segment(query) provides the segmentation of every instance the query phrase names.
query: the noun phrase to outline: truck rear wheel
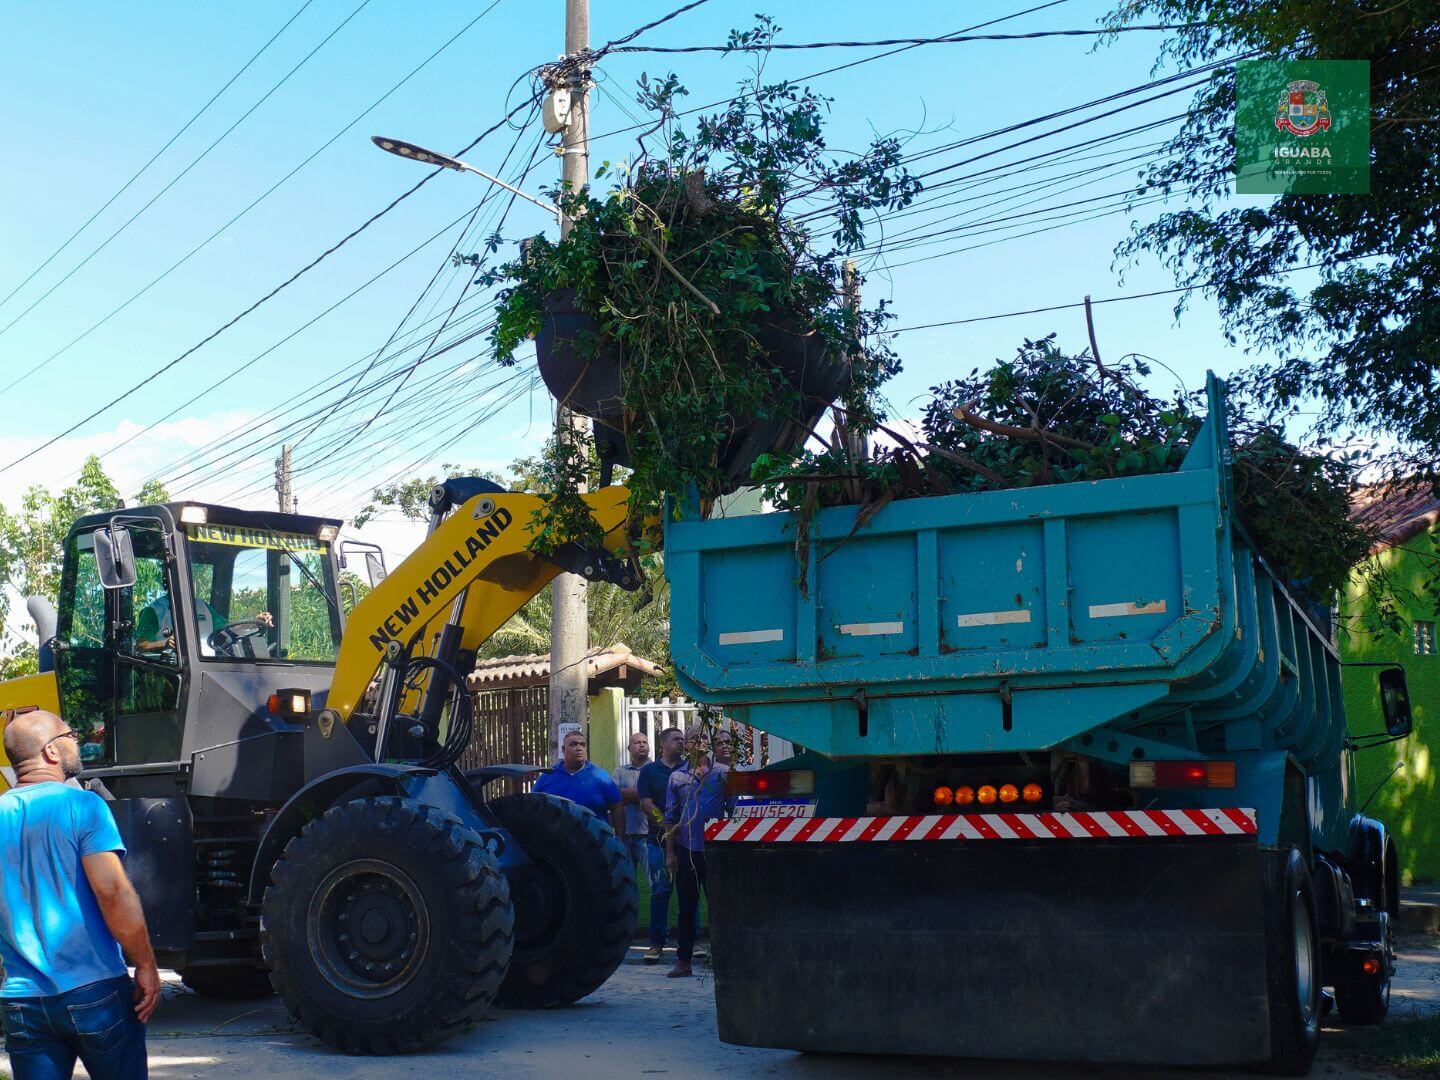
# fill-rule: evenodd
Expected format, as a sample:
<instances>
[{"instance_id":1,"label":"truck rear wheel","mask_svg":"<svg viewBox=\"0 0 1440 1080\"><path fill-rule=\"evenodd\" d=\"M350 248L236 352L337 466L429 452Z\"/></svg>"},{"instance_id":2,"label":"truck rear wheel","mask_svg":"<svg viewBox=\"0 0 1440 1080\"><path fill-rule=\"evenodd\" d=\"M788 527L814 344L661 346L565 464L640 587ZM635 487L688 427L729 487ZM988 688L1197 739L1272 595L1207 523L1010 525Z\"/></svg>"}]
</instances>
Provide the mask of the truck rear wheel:
<instances>
[{"instance_id":1,"label":"truck rear wheel","mask_svg":"<svg viewBox=\"0 0 1440 1080\"><path fill-rule=\"evenodd\" d=\"M445 1040L471 1022L492 1001L503 980L511 952L513 919L507 882L477 834L452 815L408 799L387 797L356 800L332 807L291 841L275 865L263 905L262 948L286 1007L307 1031L334 1047L357 1055L409 1052Z\"/></svg>"},{"instance_id":2,"label":"truck rear wheel","mask_svg":"<svg viewBox=\"0 0 1440 1080\"><path fill-rule=\"evenodd\" d=\"M1319 945L1314 896L1308 869L1298 850L1292 847L1282 851L1262 853L1267 961L1267 991L1271 1041L1270 1073L1281 1075L1301 1076L1308 1072L1317 1052L1321 1014Z\"/></svg>"},{"instance_id":3,"label":"truck rear wheel","mask_svg":"<svg viewBox=\"0 0 1440 1080\"><path fill-rule=\"evenodd\" d=\"M249 999L265 997L275 993L267 970L252 965L242 964L220 965L188 968L180 972L181 982L198 996L219 999Z\"/></svg>"},{"instance_id":4,"label":"truck rear wheel","mask_svg":"<svg viewBox=\"0 0 1440 1080\"><path fill-rule=\"evenodd\" d=\"M512 834L536 866L530 881L515 884L515 944L509 972L495 1002L502 1007L537 1008L573 1003L598 989L621 964L633 939L637 912L637 891L628 851L607 823L574 802L543 794L515 794L498 798L489 804L502 825Z\"/></svg>"}]
</instances>

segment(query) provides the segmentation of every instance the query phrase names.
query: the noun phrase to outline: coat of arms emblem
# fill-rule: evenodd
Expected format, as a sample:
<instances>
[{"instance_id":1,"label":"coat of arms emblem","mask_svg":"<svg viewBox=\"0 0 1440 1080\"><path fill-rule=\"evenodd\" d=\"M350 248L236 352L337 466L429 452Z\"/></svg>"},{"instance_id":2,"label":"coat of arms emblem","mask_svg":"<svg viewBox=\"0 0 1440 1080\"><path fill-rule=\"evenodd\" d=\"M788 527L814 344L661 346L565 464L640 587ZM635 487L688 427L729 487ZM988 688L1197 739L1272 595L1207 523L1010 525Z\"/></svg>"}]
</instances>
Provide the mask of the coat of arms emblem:
<instances>
[{"instance_id":1,"label":"coat of arms emblem","mask_svg":"<svg viewBox=\"0 0 1440 1080\"><path fill-rule=\"evenodd\" d=\"M1309 80L1297 80L1289 82L1285 91L1280 94L1275 119L1276 128L1297 136L1306 137L1328 129L1332 123L1325 92L1316 82Z\"/></svg>"}]
</instances>

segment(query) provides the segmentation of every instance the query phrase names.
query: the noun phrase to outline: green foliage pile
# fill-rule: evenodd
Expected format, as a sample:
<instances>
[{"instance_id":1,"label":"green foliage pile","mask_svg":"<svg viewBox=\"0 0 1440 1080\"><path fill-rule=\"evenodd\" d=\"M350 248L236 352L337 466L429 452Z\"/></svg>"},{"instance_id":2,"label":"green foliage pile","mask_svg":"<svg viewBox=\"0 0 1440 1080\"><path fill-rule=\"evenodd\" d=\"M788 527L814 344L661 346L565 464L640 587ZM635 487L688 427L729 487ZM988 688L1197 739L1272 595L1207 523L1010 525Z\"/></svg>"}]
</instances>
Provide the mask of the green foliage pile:
<instances>
[{"instance_id":1,"label":"green foliage pile","mask_svg":"<svg viewBox=\"0 0 1440 1080\"><path fill-rule=\"evenodd\" d=\"M1169 399L1157 398L1140 386L1152 369L1142 358L1131 356L1106 367L1086 353L1066 355L1051 337L1024 343L1013 358L934 387L922 419L923 441L907 440L895 432L897 445L880 449L870 461L856 462L839 445L821 453L758 463L755 475L777 506L798 509L858 502L875 507L897 497L999 490L1167 472L1178 468L1203 423L1203 395L1179 393ZM1327 602L1366 555L1374 539L1349 517L1349 496L1355 481L1356 460L1349 456L1303 449L1290 442L1281 428L1258 417L1243 396L1230 395L1228 415L1236 512L1263 554L1314 597Z\"/></svg>"},{"instance_id":2,"label":"green foliage pile","mask_svg":"<svg viewBox=\"0 0 1440 1080\"><path fill-rule=\"evenodd\" d=\"M692 134L679 126L676 103L687 93L674 77L641 80L638 100L656 119L650 134L661 145L613 172L618 182L607 194L561 193L562 206L577 220L565 241L534 240L524 258L492 272L486 281L504 284L492 341L502 363L513 363L516 349L543 328L546 297L560 289L576 289L581 310L594 322L587 348L615 350L623 378L624 428L631 460L632 524L659 513L666 493L712 499L729 487L716 459L729 435L755 418L796 414L798 401L756 335L758 326L772 322L798 335L816 335L851 368L844 406L859 429L875 423L874 392L899 366L889 348L869 343L888 316L882 308L853 312L838 293L838 259L864 243L864 215L870 210L903 208L920 189L902 166L899 140L882 137L854 156L831 151L823 132L827 100L802 86L764 80L764 51L779 28L763 17L755 30L732 34L731 45L756 57L755 70L725 110L701 118ZM566 438L547 450L544 480L550 494L533 547L544 552L570 539L592 540L590 518L576 496L585 456ZM829 239L815 236L791 206L819 192L834 209Z\"/></svg>"}]
</instances>

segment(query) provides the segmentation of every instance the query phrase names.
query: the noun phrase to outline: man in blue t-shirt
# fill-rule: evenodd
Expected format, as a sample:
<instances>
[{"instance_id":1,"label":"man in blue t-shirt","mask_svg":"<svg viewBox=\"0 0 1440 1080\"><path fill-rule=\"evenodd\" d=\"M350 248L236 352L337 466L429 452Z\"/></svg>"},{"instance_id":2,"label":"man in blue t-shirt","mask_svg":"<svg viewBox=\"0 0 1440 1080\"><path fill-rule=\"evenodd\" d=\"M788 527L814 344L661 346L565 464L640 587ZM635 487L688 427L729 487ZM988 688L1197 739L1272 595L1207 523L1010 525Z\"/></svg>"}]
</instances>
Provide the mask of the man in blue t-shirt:
<instances>
[{"instance_id":1,"label":"man in blue t-shirt","mask_svg":"<svg viewBox=\"0 0 1440 1080\"><path fill-rule=\"evenodd\" d=\"M14 716L5 727L2 745L16 773L16 786L0 795L0 959L6 977L0 987L0 1013L14 1080L71 1076L78 1056L93 1080L132 1080L146 1076L145 1026L160 997L160 982L140 903L119 859L126 851L110 811L98 795L66 783L81 773L78 736L51 712L37 711ZM134 982L127 974L122 946L136 966Z\"/></svg>"},{"instance_id":2,"label":"man in blue t-shirt","mask_svg":"<svg viewBox=\"0 0 1440 1080\"><path fill-rule=\"evenodd\" d=\"M607 772L587 760L588 746L586 736L577 730L566 734L562 743L562 758L553 768L541 774L534 784L533 791L563 797L584 806L603 819L608 819L619 837L624 835L624 820L621 808L622 797L618 786Z\"/></svg>"}]
</instances>

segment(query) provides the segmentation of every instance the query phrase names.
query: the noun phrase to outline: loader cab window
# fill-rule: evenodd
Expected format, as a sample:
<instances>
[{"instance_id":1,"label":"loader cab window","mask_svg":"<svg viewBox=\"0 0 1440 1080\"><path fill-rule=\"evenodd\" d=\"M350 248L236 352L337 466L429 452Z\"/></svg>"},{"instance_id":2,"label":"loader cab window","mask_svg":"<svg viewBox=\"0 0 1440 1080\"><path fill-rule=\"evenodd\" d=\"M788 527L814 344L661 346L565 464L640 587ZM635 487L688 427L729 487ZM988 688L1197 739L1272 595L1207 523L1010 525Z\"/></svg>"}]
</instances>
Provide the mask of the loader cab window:
<instances>
[{"instance_id":1,"label":"loader cab window","mask_svg":"<svg viewBox=\"0 0 1440 1080\"><path fill-rule=\"evenodd\" d=\"M197 635L203 658L221 660L334 663L341 632L329 546L314 536L259 528L210 524L187 527Z\"/></svg>"}]
</instances>

